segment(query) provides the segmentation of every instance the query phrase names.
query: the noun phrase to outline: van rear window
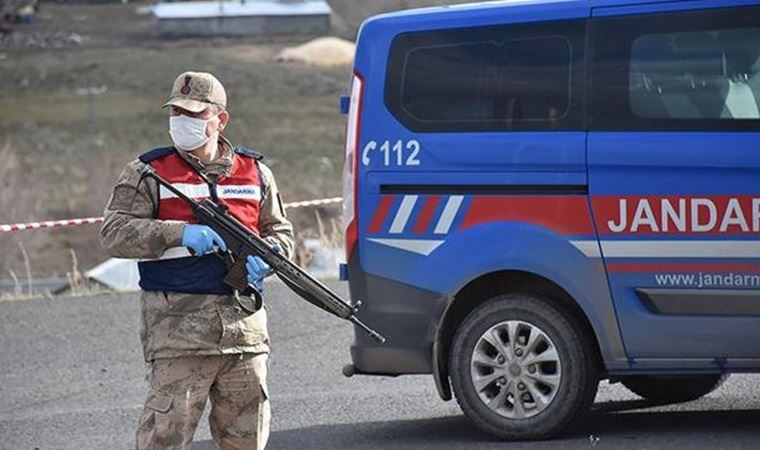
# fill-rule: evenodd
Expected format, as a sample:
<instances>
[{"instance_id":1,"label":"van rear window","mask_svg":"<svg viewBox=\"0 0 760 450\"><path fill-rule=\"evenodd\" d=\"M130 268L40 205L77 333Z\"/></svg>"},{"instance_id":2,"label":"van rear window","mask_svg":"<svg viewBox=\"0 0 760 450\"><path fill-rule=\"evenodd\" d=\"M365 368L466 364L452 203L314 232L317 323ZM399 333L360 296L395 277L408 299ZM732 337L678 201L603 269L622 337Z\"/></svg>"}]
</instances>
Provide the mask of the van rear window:
<instances>
[{"instance_id":1,"label":"van rear window","mask_svg":"<svg viewBox=\"0 0 760 450\"><path fill-rule=\"evenodd\" d=\"M393 114L413 131L463 131L534 130L572 128L573 116L581 97L574 87L582 45L575 47L575 43L583 28L569 27L579 35L545 24L541 26L507 26L407 34L399 36L393 43L386 87L386 104Z\"/></svg>"}]
</instances>

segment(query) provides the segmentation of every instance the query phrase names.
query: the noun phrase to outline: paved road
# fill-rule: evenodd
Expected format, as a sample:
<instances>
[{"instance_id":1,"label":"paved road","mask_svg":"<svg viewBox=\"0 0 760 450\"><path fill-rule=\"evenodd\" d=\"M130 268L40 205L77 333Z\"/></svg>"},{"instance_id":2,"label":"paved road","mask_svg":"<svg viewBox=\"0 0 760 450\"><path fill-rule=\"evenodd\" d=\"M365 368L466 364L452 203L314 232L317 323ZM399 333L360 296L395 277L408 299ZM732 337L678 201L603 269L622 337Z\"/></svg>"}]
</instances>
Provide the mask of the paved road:
<instances>
[{"instance_id":1,"label":"paved road","mask_svg":"<svg viewBox=\"0 0 760 450\"><path fill-rule=\"evenodd\" d=\"M503 443L491 441L475 430L461 415L454 402L440 402L430 376L412 376L395 378L357 377L347 379L340 375L340 369L348 360L348 347L353 336L349 325L332 318L288 294L281 285L270 285L271 331L274 345L271 372L274 417L269 449L498 449L591 449L590 434L599 439L595 448L704 449L760 448L760 375L733 376L721 389L701 400L681 405L650 407L618 385L602 384L594 412L587 422L559 440L535 443ZM133 444L133 429L140 412L146 387L138 337L138 307L136 294L81 298L0 302L0 449L16 450L51 449L130 449ZM214 450L204 418L193 449ZM336 282L333 287L345 293L345 286Z\"/></svg>"}]
</instances>

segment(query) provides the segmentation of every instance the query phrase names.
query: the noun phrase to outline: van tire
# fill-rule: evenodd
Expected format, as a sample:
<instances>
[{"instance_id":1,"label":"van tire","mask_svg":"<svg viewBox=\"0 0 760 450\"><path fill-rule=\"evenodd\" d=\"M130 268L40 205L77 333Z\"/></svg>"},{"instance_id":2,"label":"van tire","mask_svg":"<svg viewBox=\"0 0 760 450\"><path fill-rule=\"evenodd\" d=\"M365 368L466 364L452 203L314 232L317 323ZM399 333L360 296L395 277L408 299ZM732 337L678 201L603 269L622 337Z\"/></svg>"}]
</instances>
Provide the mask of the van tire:
<instances>
[{"instance_id":1,"label":"van tire","mask_svg":"<svg viewBox=\"0 0 760 450\"><path fill-rule=\"evenodd\" d=\"M622 377L621 381L624 386L636 394L648 400L666 403L676 403L694 400L710 393L722 385L729 375L711 374L705 375L659 376L630 376Z\"/></svg>"},{"instance_id":2,"label":"van tire","mask_svg":"<svg viewBox=\"0 0 760 450\"><path fill-rule=\"evenodd\" d=\"M596 394L599 378L596 354L590 337L576 316L556 302L531 295L510 294L493 297L473 310L459 326L453 339L449 360L449 371L455 396L466 417L478 428L498 438L506 440L537 440L551 438L585 416ZM519 334L517 339L508 339L518 343L511 351L509 343L503 348L505 355L512 351L511 360L502 358L498 351L492 356L494 333L501 337L514 328L531 336L535 331L543 343L525 346L520 358L516 358L517 350L529 338ZM550 385L531 383L530 388L519 380L532 380L526 369L531 369L533 374L544 375L548 363L549 374L554 366L560 377L555 390L549 389L551 397L540 409L538 401L530 402L537 387L543 390ZM531 360L537 357L536 352L541 352L539 358L544 359L551 358L543 354L556 355L558 363L546 362L524 366L521 370L513 368L522 361L529 365ZM508 374L496 381L483 387L486 381L502 373ZM514 392L527 401L520 400L521 409L509 392ZM532 404L534 416L519 413ZM504 389L507 393L506 404L499 397ZM489 365L500 360L502 365L494 369ZM490 358L486 366L480 366L484 358ZM476 377L481 389L475 390ZM553 348L555 352L545 353Z\"/></svg>"}]
</instances>

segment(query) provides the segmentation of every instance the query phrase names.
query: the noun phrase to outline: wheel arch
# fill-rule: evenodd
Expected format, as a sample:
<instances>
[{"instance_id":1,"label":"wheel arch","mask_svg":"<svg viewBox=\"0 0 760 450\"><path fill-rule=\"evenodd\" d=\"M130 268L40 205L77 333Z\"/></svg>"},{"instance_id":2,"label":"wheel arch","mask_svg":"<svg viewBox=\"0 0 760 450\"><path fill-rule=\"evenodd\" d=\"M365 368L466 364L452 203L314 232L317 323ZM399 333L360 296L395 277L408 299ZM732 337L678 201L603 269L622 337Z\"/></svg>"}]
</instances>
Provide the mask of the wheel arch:
<instances>
[{"instance_id":1,"label":"wheel arch","mask_svg":"<svg viewBox=\"0 0 760 450\"><path fill-rule=\"evenodd\" d=\"M584 332L591 340L597 365L603 368L603 359L598 337L586 313L577 301L564 289L554 282L538 274L516 270L503 270L485 274L472 280L464 286L454 295L444 311L437 327L433 349L433 374L440 397L444 400L452 400L452 391L450 386L447 361L453 337L458 327L471 311L494 296L507 293L537 295L554 301L581 324Z\"/></svg>"}]
</instances>

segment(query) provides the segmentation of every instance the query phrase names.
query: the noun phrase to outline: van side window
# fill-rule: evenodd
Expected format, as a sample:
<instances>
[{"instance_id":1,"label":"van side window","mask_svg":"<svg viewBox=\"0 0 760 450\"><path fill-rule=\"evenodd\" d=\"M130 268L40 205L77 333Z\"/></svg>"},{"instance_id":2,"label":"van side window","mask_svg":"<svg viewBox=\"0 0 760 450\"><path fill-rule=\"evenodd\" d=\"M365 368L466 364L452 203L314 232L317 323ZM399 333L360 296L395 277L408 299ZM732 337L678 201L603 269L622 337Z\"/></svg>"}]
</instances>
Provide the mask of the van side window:
<instances>
[{"instance_id":1,"label":"van side window","mask_svg":"<svg viewBox=\"0 0 760 450\"><path fill-rule=\"evenodd\" d=\"M583 22L564 22L555 24L502 26L402 34L393 41L386 85L386 105L393 114L411 130L432 132L567 129L580 128L582 92L576 90L582 58Z\"/></svg>"},{"instance_id":2,"label":"van side window","mask_svg":"<svg viewBox=\"0 0 760 450\"><path fill-rule=\"evenodd\" d=\"M723 10L661 14L653 16L634 16L623 18L593 20L594 49L592 84L593 105L590 122L593 128L606 129L701 130L760 129L760 7Z\"/></svg>"}]
</instances>

